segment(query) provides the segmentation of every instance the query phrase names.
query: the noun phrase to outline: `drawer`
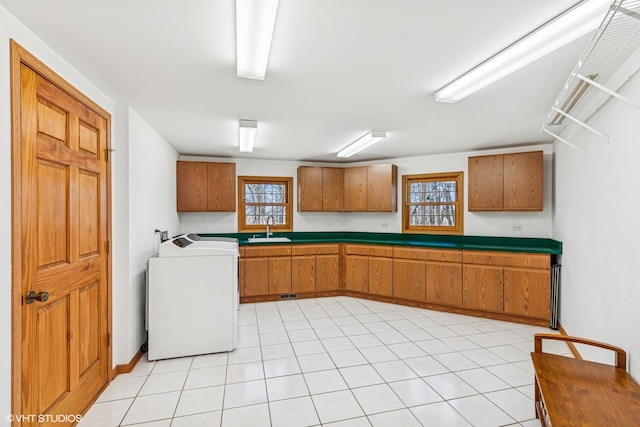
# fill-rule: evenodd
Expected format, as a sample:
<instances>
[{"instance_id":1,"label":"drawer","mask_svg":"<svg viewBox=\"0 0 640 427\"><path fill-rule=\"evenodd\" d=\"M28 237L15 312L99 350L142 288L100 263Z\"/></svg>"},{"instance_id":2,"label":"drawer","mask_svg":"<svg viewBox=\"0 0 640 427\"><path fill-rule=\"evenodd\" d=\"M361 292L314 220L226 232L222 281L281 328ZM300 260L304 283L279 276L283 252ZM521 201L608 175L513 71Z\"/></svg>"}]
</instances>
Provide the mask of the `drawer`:
<instances>
[{"instance_id":1,"label":"drawer","mask_svg":"<svg viewBox=\"0 0 640 427\"><path fill-rule=\"evenodd\" d=\"M531 254L519 253L497 252L471 251L463 251L463 259L465 264L472 264L491 265L511 267L519 267L537 269L550 269L550 255L544 254Z\"/></svg>"},{"instance_id":2,"label":"drawer","mask_svg":"<svg viewBox=\"0 0 640 427\"><path fill-rule=\"evenodd\" d=\"M360 245L346 244L346 255L361 255L368 256L389 257L393 257L393 249L391 246L369 245Z\"/></svg>"},{"instance_id":3,"label":"drawer","mask_svg":"<svg viewBox=\"0 0 640 427\"><path fill-rule=\"evenodd\" d=\"M316 255L335 254L339 254L339 244L316 244L312 245L292 245L291 250L292 255Z\"/></svg>"},{"instance_id":4,"label":"drawer","mask_svg":"<svg viewBox=\"0 0 640 427\"><path fill-rule=\"evenodd\" d=\"M446 262L453 262L458 263L462 262L462 252L458 250L449 250L427 249L403 247L394 247L393 254L394 258L409 259L433 261Z\"/></svg>"},{"instance_id":5,"label":"drawer","mask_svg":"<svg viewBox=\"0 0 640 427\"><path fill-rule=\"evenodd\" d=\"M284 256L291 256L291 245L275 245L273 246L258 246L244 247L244 257L250 258L251 257L261 257Z\"/></svg>"}]
</instances>

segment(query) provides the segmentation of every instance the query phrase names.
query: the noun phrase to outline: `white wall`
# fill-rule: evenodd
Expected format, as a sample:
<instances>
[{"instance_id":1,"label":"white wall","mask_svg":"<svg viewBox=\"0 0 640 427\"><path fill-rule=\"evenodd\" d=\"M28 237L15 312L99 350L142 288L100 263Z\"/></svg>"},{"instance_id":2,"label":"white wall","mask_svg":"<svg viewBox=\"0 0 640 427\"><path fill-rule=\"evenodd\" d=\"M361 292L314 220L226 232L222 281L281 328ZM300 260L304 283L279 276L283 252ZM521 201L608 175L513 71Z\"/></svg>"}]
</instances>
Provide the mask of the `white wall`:
<instances>
[{"instance_id":1,"label":"white wall","mask_svg":"<svg viewBox=\"0 0 640 427\"><path fill-rule=\"evenodd\" d=\"M159 236L154 230L167 230L171 236L179 232L179 220L176 209L176 162L179 154L133 110L129 108L129 262L129 296L128 313L117 313L123 318L127 317L128 341L128 351L129 359L135 354L146 339L144 320L145 302L145 272L147 259L156 254L160 240Z\"/></svg>"},{"instance_id":2,"label":"white wall","mask_svg":"<svg viewBox=\"0 0 640 427\"><path fill-rule=\"evenodd\" d=\"M570 137L573 142L588 149L586 157L564 144L556 143L554 168L555 182L555 211L553 223L553 237L563 242L560 321L567 333L607 342L624 348L629 353L630 373L640 381L640 335L636 327L640 322L640 288L637 275L638 249L640 200L637 189L640 182L640 169L637 164L640 157L640 113L635 109L615 99L605 106L590 124L610 137L610 144L584 130ZM620 94L640 103L640 76L636 76ZM580 347L583 356L601 358L602 354ZM611 363L612 356L607 355L605 361Z\"/></svg>"},{"instance_id":3,"label":"white wall","mask_svg":"<svg viewBox=\"0 0 640 427\"><path fill-rule=\"evenodd\" d=\"M0 5L0 231L5 241L9 241L11 236L11 146L10 79L9 72L10 68L9 39L12 38L107 111L113 112L116 104L106 95L88 81L10 14ZM0 246L0 344L0 405L0 414L11 414L11 380L11 318L11 247L5 244ZM114 188L113 196L115 205L126 206L128 201L120 199L120 193ZM114 134L117 134L120 123L114 118L112 123ZM115 163L120 159L114 159L113 169L118 170L120 165ZM114 257L114 269L119 268ZM113 144L116 148L119 142L114 139Z\"/></svg>"},{"instance_id":4,"label":"white wall","mask_svg":"<svg viewBox=\"0 0 640 427\"><path fill-rule=\"evenodd\" d=\"M357 212L343 213L306 212L300 213L294 210L294 231L353 231L402 233L401 205L402 197L401 193L402 175L459 171L463 171L465 175L465 198L464 235L471 235L550 238L552 226L551 194L552 187L551 172L552 149L550 145L540 145L531 147L472 152L383 160L372 162L354 163L348 165L395 163L398 167L398 213L361 213ZM468 157L474 155L485 155L535 150L544 150L544 210L540 212L468 212L466 208ZM233 159L217 159L183 156L181 160L211 160L236 162L237 175L272 176L287 176L294 177L294 188L296 188L298 166L312 164L288 161ZM237 213L180 213L181 232L237 232ZM521 226L523 231L513 231L513 226ZM297 206L297 194L294 190L294 206Z\"/></svg>"}]
</instances>

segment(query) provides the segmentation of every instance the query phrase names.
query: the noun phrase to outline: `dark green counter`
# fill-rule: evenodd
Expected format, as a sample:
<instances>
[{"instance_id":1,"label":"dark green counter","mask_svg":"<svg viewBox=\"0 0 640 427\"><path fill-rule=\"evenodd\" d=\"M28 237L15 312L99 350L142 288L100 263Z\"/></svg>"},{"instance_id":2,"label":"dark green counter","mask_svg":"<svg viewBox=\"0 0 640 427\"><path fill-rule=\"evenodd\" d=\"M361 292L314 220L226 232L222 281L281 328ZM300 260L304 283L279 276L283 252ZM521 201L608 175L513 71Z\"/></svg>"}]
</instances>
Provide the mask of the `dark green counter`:
<instances>
[{"instance_id":1,"label":"dark green counter","mask_svg":"<svg viewBox=\"0 0 640 427\"><path fill-rule=\"evenodd\" d=\"M474 236L442 235L385 233L345 232L276 232L273 237L288 237L292 242L249 243L247 239L256 233L199 233L204 236L237 237L240 245L265 245L335 243L351 243L408 246L427 248L513 252L539 253L546 254L562 254L562 242L551 239L539 238L521 238ZM264 232L256 235L264 236Z\"/></svg>"}]
</instances>

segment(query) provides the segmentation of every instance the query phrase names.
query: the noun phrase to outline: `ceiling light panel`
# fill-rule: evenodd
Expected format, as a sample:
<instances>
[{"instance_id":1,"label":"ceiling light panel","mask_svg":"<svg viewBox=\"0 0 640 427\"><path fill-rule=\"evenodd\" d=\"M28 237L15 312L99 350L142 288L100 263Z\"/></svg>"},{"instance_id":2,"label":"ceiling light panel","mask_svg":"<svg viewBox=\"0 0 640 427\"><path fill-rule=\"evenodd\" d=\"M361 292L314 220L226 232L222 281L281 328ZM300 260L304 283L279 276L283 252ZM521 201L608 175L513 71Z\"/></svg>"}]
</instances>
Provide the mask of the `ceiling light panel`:
<instances>
[{"instance_id":1,"label":"ceiling light panel","mask_svg":"<svg viewBox=\"0 0 640 427\"><path fill-rule=\"evenodd\" d=\"M607 6L612 0L587 0L558 16L468 72L445 86L435 93L435 100L439 102L454 103L523 67L557 49L596 29L604 18Z\"/></svg>"},{"instance_id":2,"label":"ceiling light panel","mask_svg":"<svg viewBox=\"0 0 640 427\"><path fill-rule=\"evenodd\" d=\"M257 134L257 121L251 120L239 119L239 152L253 152L254 147Z\"/></svg>"},{"instance_id":3,"label":"ceiling light panel","mask_svg":"<svg viewBox=\"0 0 640 427\"><path fill-rule=\"evenodd\" d=\"M371 131L361 137L348 145L342 149L337 153L337 157L345 158L350 157L359 152L365 149L379 141L386 138L386 131Z\"/></svg>"},{"instance_id":4,"label":"ceiling light panel","mask_svg":"<svg viewBox=\"0 0 640 427\"><path fill-rule=\"evenodd\" d=\"M264 80L266 72L278 6L278 0L236 0L236 11L237 77L253 79Z\"/></svg>"}]
</instances>

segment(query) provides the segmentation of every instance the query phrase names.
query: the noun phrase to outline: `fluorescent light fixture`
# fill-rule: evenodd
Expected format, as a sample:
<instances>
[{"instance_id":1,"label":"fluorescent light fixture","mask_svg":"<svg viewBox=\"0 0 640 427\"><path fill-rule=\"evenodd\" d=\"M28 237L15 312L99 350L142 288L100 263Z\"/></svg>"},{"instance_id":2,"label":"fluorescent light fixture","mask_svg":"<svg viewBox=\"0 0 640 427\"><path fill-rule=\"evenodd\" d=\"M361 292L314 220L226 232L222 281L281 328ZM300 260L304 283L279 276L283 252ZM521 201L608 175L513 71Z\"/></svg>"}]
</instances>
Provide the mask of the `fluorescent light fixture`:
<instances>
[{"instance_id":1,"label":"fluorescent light fixture","mask_svg":"<svg viewBox=\"0 0 640 427\"><path fill-rule=\"evenodd\" d=\"M439 102L454 103L502 78L557 49L596 29L604 18L605 6L610 4L611 0L590 0L584 1L548 22L500 52L437 91L434 99Z\"/></svg>"},{"instance_id":2,"label":"fluorescent light fixture","mask_svg":"<svg viewBox=\"0 0 640 427\"><path fill-rule=\"evenodd\" d=\"M279 0L236 0L237 70L237 77L253 79L264 80L267 66Z\"/></svg>"},{"instance_id":3,"label":"fluorescent light fixture","mask_svg":"<svg viewBox=\"0 0 640 427\"><path fill-rule=\"evenodd\" d=\"M342 158L350 157L355 154L374 144L382 139L386 138L386 131L371 131L356 140L345 147L337 153L337 157L344 157Z\"/></svg>"},{"instance_id":4,"label":"fluorescent light fixture","mask_svg":"<svg viewBox=\"0 0 640 427\"><path fill-rule=\"evenodd\" d=\"M239 119L239 152L252 152L254 148L255 141L257 132L257 121L251 120Z\"/></svg>"}]
</instances>

